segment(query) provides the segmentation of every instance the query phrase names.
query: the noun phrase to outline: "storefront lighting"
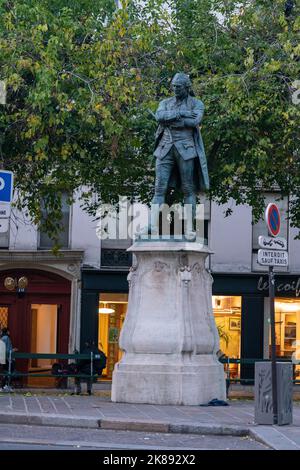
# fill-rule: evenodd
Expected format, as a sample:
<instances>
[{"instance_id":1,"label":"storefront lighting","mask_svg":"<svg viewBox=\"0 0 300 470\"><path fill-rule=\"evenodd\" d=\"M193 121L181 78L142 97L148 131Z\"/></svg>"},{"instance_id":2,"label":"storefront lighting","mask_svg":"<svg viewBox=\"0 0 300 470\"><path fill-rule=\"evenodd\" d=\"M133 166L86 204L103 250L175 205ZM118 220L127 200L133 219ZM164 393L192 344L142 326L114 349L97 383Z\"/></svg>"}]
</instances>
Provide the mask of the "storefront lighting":
<instances>
[{"instance_id":1,"label":"storefront lighting","mask_svg":"<svg viewBox=\"0 0 300 470\"><path fill-rule=\"evenodd\" d=\"M300 311L300 303L294 303L280 302L276 302L275 304L275 308L278 312L278 310L282 312L295 312Z\"/></svg>"},{"instance_id":2,"label":"storefront lighting","mask_svg":"<svg viewBox=\"0 0 300 470\"><path fill-rule=\"evenodd\" d=\"M106 307L106 302L103 302L104 307L100 307L98 310L98 313L101 314L111 314L115 312L115 310L111 308Z\"/></svg>"}]
</instances>

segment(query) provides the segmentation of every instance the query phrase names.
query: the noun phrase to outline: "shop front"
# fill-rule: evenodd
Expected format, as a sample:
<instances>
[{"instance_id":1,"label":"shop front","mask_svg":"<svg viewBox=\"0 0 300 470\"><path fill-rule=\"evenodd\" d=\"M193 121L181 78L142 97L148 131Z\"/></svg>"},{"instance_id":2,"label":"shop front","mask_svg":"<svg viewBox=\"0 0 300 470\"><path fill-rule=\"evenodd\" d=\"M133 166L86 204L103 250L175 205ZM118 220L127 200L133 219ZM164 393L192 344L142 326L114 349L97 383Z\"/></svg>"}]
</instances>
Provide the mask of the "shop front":
<instances>
[{"instance_id":1,"label":"shop front","mask_svg":"<svg viewBox=\"0 0 300 470\"><path fill-rule=\"evenodd\" d=\"M80 336L80 280L83 252L74 250L61 250L59 257L50 251L42 250L38 251L34 250L17 251L3 250L0 254L0 328L6 327L10 330L13 346L17 348L19 353L41 354L72 353L79 348ZM54 359L44 358L18 359L16 362L17 371L29 374L18 382L20 384L39 387L55 387L55 380L51 377L41 377L50 372Z\"/></svg>"},{"instance_id":2,"label":"shop front","mask_svg":"<svg viewBox=\"0 0 300 470\"><path fill-rule=\"evenodd\" d=\"M270 334L268 288L268 279L266 275L248 274L219 274L213 274L214 279L213 288L213 310L220 339L220 351L227 357L239 359L261 359L270 357ZM120 360L122 352L118 345L119 334L126 315L128 296L127 272L86 270L82 274L83 281L81 323L81 346L87 340L94 340L108 357L107 367L102 376L110 381L115 363ZM276 346L278 358L298 358L297 346L300 345L300 276L277 275L276 280L276 299L275 303L276 319ZM254 374L254 366L250 364L230 364L230 378L252 379ZM295 366L295 375L298 375L298 366Z\"/></svg>"},{"instance_id":3,"label":"shop front","mask_svg":"<svg viewBox=\"0 0 300 470\"><path fill-rule=\"evenodd\" d=\"M0 328L9 327L13 344L21 353L45 353L49 354L62 353L68 353L70 317L71 282L58 275L38 270L14 269L0 272ZM48 359L18 359L16 366L18 371L29 373L28 377L23 377L23 383L32 386L45 386L54 385L53 380L45 378L31 378L30 374L42 374L50 370L54 360ZM18 285L26 286L21 289Z\"/></svg>"}]
</instances>

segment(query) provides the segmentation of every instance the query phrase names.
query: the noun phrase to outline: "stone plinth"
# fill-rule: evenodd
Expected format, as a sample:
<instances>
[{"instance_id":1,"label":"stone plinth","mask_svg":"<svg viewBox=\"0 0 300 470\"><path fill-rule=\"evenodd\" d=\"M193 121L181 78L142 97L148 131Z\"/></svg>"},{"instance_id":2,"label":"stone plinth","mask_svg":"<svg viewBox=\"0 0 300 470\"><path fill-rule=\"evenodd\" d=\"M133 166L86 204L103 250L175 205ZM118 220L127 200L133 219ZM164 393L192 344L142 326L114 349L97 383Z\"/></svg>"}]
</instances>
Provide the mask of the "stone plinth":
<instances>
[{"instance_id":1,"label":"stone plinth","mask_svg":"<svg viewBox=\"0 0 300 470\"><path fill-rule=\"evenodd\" d=\"M120 337L120 347L124 352L122 359L116 365L113 373L112 392L112 401L118 402L160 404L189 405L204 404L214 398L226 400L225 383L223 365L219 363L215 354L219 347L219 340L212 309L212 277L205 268L205 260L211 251L196 242L155 241L138 241L128 250L135 254L136 260L128 275L129 287L128 311Z\"/></svg>"}]
</instances>

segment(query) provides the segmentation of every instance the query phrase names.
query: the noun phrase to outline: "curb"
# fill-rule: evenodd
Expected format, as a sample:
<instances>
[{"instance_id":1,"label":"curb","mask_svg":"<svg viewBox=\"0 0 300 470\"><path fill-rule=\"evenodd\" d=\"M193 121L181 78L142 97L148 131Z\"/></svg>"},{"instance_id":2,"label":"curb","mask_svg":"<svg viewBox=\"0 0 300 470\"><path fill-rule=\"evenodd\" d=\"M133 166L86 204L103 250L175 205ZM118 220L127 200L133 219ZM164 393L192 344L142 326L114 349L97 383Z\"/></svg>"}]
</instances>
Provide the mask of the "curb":
<instances>
[{"instance_id":1,"label":"curb","mask_svg":"<svg viewBox=\"0 0 300 470\"><path fill-rule=\"evenodd\" d=\"M249 435L250 429L241 426L231 425L222 425L201 423L197 424L184 423L180 424L175 424L163 422L148 421L136 420L132 421L128 420L112 419L101 419L98 426L102 429L121 430L125 430L145 432L156 432L176 434L194 434L209 435L244 436Z\"/></svg>"},{"instance_id":2,"label":"curb","mask_svg":"<svg viewBox=\"0 0 300 470\"><path fill-rule=\"evenodd\" d=\"M262 426L256 429L250 429L249 436L255 440L269 447L274 450L295 450L299 451L300 447L296 443L285 436L276 428L272 426L268 428ZM269 435L272 434L272 436Z\"/></svg>"},{"instance_id":3,"label":"curb","mask_svg":"<svg viewBox=\"0 0 300 470\"><path fill-rule=\"evenodd\" d=\"M0 413L0 424L14 424L59 427L66 427L123 431L147 432L173 434L190 434L220 436L249 437L273 450L300 450L300 446L283 434L277 427L271 426L256 426L254 425L244 426L225 424L220 424L200 423L194 424L181 422L176 424L168 422L146 420L136 420L113 418L102 419L97 417L60 415L50 414L5 413Z\"/></svg>"},{"instance_id":4,"label":"curb","mask_svg":"<svg viewBox=\"0 0 300 470\"><path fill-rule=\"evenodd\" d=\"M99 420L95 418L85 417L84 416L79 418L66 415L60 415L60 416L48 414L30 414L30 415L23 413L14 414L8 413L0 413L0 423L11 424L35 425L39 425L59 427L65 427L88 428L99 428Z\"/></svg>"},{"instance_id":5,"label":"curb","mask_svg":"<svg viewBox=\"0 0 300 470\"><path fill-rule=\"evenodd\" d=\"M213 435L232 436L243 437L249 435L250 428L248 428L236 425L225 425L198 423L200 424L169 424L169 433L190 434Z\"/></svg>"},{"instance_id":6,"label":"curb","mask_svg":"<svg viewBox=\"0 0 300 470\"><path fill-rule=\"evenodd\" d=\"M146 432L184 434L219 435L234 436L248 436L251 428L234 425L222 425L205 423L193 424L187 423L173 424L168 422L119 419L101 419L89 417L75 417L67 415L42 414L8 413L0 413L0 423L10 424L39 425L59 427L90 428L95 428L115 430L120 430Z\"/></svg>"}]
</instances>

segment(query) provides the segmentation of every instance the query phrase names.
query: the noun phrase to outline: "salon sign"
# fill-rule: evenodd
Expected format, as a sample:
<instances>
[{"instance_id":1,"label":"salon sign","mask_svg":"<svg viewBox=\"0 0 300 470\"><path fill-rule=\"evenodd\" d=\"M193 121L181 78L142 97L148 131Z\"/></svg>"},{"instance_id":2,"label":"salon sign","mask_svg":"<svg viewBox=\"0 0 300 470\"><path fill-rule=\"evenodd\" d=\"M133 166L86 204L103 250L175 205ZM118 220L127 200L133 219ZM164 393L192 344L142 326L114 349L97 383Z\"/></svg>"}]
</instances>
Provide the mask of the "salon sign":
<instances>
[{"instance_id":1,"label":"salon sign","mask_svg":"<svg viewBox=\"0 0 300 470\"><path fill-rule=\"evenodd\" d=\"M295 280L288 282L276 283L276 292L279 293L289 293L294 292L296 297L300 297L300 277ZM265 280L263 276L261 276L258 281L257 288L258 291L268 291L269 287L269 281Z\"/></svg>"}]
</instances>

